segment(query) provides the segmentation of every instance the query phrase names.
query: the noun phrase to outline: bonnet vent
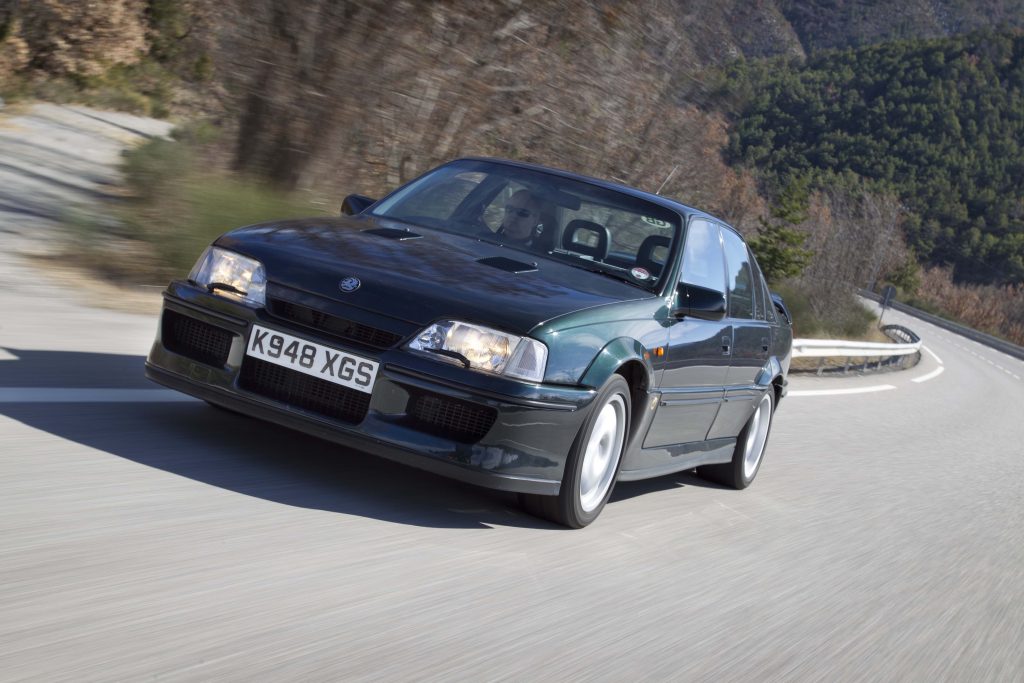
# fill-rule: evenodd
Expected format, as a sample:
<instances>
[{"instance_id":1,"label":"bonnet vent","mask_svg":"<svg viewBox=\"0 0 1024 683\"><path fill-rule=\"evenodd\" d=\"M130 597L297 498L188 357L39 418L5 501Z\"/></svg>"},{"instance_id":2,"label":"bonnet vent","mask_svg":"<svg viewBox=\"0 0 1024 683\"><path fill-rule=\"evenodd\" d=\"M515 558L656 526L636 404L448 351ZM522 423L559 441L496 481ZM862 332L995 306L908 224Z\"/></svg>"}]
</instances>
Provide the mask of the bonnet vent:
<instances>
[{"instance_id":1,"label":"bonnet vent","mask_svg":"<svg viewBox=\"0 0 1024 683\"><path fill-rule=\"evenodd\" d=\"M364 232L376 235L382 237L401 241L410 239L414 239L422 237L420 234L404 229L380 227L364 230Z\"/></svg>"},{"instance_id":2,"label":"bonnet vent","mask_svg":"<svg viewBox=\"0 0 1024 683\"><path fill-rule=\"evenodd\" d=\"M532 272L537 271L537 263L529 263L499 256L483 258L476 262L497 268L508 272L517 273Z\"/></svg>"}]
</instances>

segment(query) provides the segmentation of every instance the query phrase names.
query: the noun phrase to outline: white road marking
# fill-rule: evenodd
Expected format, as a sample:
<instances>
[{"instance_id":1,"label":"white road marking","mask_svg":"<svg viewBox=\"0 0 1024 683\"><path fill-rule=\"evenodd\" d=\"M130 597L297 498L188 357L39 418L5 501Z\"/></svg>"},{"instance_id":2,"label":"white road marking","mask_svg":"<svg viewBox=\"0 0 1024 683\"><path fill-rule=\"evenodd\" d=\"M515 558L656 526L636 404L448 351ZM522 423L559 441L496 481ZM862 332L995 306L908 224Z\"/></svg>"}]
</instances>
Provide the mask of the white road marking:
<instances>
[{"instance_id":1,"label":"white road marking","mask_svg":"<svg viewBox=\"0 0 1024 683\"><path fill-rule=\"evenodd\" d=\"M941 374L944 370L944 366L939 366L939 367L923 376L910 380L915 383L921 383L927 381L936 377Z\"/></svg>"},{"instance_id":2,"label":"white road marking","mask_svg":"<svg viewBox=\"0 0 1024 683\"><path fill-rule=\"evenodd\" d=\"M924 346L921 347L926 351L941 365L943 365L943 361L928 347Z\"/></svg>"},{"instance_id":3,"label":"white road marking","mask_svg":"<svg viewBox=\"0 0 1024 683\"><path fill-rule=\"evenodd\" d=\"M154 402L183 402L199 400L192 397L175 391L163 389L108 389L86 388L38 388L10 387L0 389L0 404L19 403L131 403Z\"/></svg>"},{"instance_id":4,"label":"white road marking","mask_svg":"<svg viewBox=\"0 0 1024 683\"><path fill-rule=\"evenodd\" d=\"M790 391L785 395L790 396L822 396L841 395L871 393L881 391L894 390L897 388L892 385L878 385L874 386L842 389L818 390L800 390Z\"/></svg>"}]
</instances>

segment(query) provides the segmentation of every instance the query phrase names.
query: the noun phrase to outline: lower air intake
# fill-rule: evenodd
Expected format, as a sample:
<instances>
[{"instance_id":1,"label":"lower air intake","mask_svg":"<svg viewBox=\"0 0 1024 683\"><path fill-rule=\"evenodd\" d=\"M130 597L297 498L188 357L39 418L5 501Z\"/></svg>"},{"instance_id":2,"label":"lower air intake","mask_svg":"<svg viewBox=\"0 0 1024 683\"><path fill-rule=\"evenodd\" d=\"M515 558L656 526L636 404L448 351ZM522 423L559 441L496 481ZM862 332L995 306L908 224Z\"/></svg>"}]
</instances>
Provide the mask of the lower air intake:
<instances>
[{"instance_id":1,"label":"lower air intake","mask_svg":"<svg viewBox=\"0 0 1024 683\"><path fill-rule=\"evenodd\" d=\"M239 386L248 391L340 421L355 424L361 422L367 415L371 394L345 387L292 370L252 357L246 356L239 377Z\"/></svg>"},{"instance_id":2,"label":"lower air intake","mask_svg":"<svg viewBox=\"0 0 1024 683\"><path fill-rule=\"evenodd\" d=\"M169 309L163 312L161 338L164 345L170 351L207 365L222 367L226 364L233 336L232 332Z\"/></svg>"},{"instance_id":3,"label":"lower air intake","mask_svg":"<svg viewBox=\"0 0 1024 683\"><path fill-rule=\"evenodd\" d=\"M472 403L437 395L423 393L413 395L410 400L408 413L418 429L461 442L472 443L480 440L492 427L496 419L496 410Z\"/></svg>"}]
</instances>

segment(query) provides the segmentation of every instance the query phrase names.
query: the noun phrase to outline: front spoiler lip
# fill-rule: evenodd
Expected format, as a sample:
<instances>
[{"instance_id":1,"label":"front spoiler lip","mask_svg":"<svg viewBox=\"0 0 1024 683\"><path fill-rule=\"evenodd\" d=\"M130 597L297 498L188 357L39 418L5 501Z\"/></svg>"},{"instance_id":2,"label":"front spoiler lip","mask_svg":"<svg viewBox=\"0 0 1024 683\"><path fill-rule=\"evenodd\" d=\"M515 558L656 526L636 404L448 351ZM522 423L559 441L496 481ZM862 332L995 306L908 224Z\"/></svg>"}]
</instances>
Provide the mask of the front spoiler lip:
<instances>
[{"instance_id":1,"label":"front spoiler lip","mask_svg":"<svg viewBox=\"0 0 1024 683\"><path fill-rule=\"evenodd\" d=\"M156 366L147 361L145 367L146 378L159 384L236 411L343 445L355 448L403 464L478 486L499 490L542 495L558 495L561 481L488 472L441 460L353 432L343 432L332 426L309 417L292 413L286 409L196 381Z\"/></svg>"}]
</instances>

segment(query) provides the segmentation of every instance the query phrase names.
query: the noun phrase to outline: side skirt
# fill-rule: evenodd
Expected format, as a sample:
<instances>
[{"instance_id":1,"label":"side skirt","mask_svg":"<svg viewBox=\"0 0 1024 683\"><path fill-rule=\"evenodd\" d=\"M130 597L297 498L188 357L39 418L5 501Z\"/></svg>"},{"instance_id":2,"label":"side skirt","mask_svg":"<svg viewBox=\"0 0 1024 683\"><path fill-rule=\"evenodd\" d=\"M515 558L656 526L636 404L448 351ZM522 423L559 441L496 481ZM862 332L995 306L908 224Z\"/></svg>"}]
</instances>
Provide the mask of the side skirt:
<instances>
[{"instance_id":1,"label":"side skirt","mask_svg":"<svg viewBox=\"0 0 1024 683\"><path fill-rule=\"evenodd\" d=\"M704 465L726 463L732 460L736 444L736 438L723 438L674 446L669 448L643 449L630 454L633 461L640 460L658 463L639 469L624 469L619 472L618 481L634 481L656 477L690 469Z\"/></svg>"}]
</instances>

